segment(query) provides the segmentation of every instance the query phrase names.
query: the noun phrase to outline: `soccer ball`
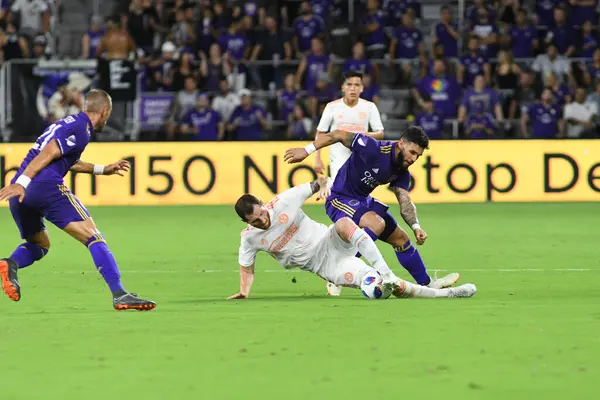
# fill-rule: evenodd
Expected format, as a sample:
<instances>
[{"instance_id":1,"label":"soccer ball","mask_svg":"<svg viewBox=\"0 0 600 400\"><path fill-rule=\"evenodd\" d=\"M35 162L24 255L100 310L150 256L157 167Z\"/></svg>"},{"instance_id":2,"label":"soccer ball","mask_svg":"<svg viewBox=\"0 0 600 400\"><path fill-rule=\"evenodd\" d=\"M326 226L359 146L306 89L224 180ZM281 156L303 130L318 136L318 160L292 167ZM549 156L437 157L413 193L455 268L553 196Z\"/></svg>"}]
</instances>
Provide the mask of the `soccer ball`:
<instances>
[{"instance_id":1,"label":"soccer ball","mask_svg":"<svg viewBox=\"0 0 600 400\"><path fill-rule=\"evenodd\" d=\"M384 289L383 282L383 278L378 271L373 271L366 274L363 278L361 282L361 290L364 296L369 299L386 299L390 297L391 292Z\"/></svg>"}]
</instances>

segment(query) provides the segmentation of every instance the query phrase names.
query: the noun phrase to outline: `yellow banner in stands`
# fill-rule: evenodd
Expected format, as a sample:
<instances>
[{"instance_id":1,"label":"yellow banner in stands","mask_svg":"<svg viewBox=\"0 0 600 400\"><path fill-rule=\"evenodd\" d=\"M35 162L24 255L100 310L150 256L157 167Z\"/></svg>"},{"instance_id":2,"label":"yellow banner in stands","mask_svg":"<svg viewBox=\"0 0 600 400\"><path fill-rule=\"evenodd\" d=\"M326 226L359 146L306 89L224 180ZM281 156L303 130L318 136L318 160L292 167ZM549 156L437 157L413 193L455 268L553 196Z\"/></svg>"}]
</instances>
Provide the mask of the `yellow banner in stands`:
<instances>
[{"instance_id":1,"label":"yellow banner in stands","mask_svg":"<svg viewBox=\"0 0 600 400\"><path fill-rule=\"evenodd\" d=\"M83 155L84 161L106 164L121 159L128 159L132 165L131 173L125 177L113 176L67 175L65 183L85 205L166 205L189 204L233 204L241 194L249 192L266 201L287 188L314 179L315 175L311 167L314 161L313 154L303 164L289 165L283 161L283 153L289 146L303 147L306 143L272 142L240 143L91 143ZM414 203L538 201L600 201L600 141L589 140L575 141L533 141L432 141L429 149L411 169L414 181L411 193ZM0 149L0 186L10 181L31 145L25 144L1 144ZM380 187L372 195L391 205L396 203L395 196L385 187ZM323 160L329 159L325 150Z\"/></svg>"}]
</instances>

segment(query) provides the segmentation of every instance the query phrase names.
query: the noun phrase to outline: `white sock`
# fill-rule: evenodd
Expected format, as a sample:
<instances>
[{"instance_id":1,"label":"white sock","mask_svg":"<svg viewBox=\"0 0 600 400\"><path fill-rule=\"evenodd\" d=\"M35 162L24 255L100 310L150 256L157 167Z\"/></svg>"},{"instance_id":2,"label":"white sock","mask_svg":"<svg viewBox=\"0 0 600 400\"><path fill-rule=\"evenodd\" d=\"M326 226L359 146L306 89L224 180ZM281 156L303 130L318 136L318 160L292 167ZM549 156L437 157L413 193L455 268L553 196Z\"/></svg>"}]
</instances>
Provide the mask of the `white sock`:
<instances>
[{"instance_id":1,"label":"white sock","mask_svg":"<svg viewBox=\"0 0 600 400\"><path fill-rule=\"evenodd\" d=\"M402 280L401 280L399 289L393 294L397 297L410 298L408 297L419 298L438 298L449 297L450 289L435 289L424 286L418 285Z\"/></svg>"},{"instance_id":2,"label":"white sock","mask_svg":"<svg viewBox=\"0 0 600 400\"><path fill-rule=\"evenodd\" d=\"M382 274L386 274L391 272L391 270L388 266L373 240L371 238L363 229L357 228L350 238L350 241L358 250L369 262L371 266L378 270Z\"/></svg>"}]
</instances>

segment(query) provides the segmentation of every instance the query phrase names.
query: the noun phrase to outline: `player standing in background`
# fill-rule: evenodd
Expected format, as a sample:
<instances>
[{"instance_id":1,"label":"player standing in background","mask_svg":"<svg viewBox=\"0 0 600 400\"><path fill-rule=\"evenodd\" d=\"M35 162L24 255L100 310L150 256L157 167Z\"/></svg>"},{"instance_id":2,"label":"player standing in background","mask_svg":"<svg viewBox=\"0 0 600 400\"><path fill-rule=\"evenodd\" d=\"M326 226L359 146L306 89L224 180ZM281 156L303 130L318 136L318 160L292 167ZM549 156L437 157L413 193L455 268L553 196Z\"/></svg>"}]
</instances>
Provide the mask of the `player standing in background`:
<instances>
[{"instance_id":1,"label":"player standing in background","mask_svg":"<svg viewBox=\"0 0 600 400\"><path fill-rule=\"evenodd\" d=\"M375 269L383 276L385 286L397 297L419 297L424 298L447 297L472 297L476 291L475 285L466 284L456 288L444 289L434 289L413 284L397 278L389 268L372 239L348 217L341 218L328 227L309 218L301 209L304 202L314 194L319 192L319 198L325 198L329 190L326 179L321 176L318 180L294 187L278 195L266 205L254 196L245 193L236 203L235 208L238 215L249 226L242 232L239 253L240 275L240 291L228 299L248 299L254 279L256 254L260 251L266 251L286 269L297 268L314 273L327 281L358 289L364 276ZM360 259L355 257L357 251L361 252L369 262L370 266Z\"/></svg>"},{"instance_id":2,"label":"player standing in background","mask_svg":"<svg viewBox=\"0 0 600 400\"><path fill-rule=\"evenodd\" d=\"M327 104L324 110L317 128L316 138L331 131L340 130L367 134L377 139L383 139L384 135L380 114L376 105L372 102L359 98L364 89L363 82L363 74L357 71L349 71L344 77L342 87L343 97ZM339 170L352 153L339 142L330 147L330 167L331 183L335 180ZM315 171L320 175L327 175L324 166L319 149L315 157ZM341 288L328 282L327 287L328 295L337 296L341 293ZM368 133L370 127L372 132Z\"/></svg>"},{"instance_id":3,"label":"player standing in background","mask_svg":"<svg viewBox=\"0 0 600 400\"><path fill-rule=\"evenodd\" d=\"M65 118L49 126L37 140L25 158L10 185L0 189L0 201L9 200L11 213L25 242L18 246L10 257L0 260L0 275L3 291L12 301L19 301L21 296L17 273L18 269L26 267L41 259L48 253L50 242L43 220L45 218L87 247L98 270L108 285L113 295L113 307L118 310L132 309L143 310L152 310L157 306L154 302L138 298L125 290L121 282L118 266L102 235L96 227L89 213L85 208L64 184L63 179L68 171L100 175L121 175L130 168L129 163L123 160L104 166L81 161L80 157L90 140L92 133L102 131L112 111L112 100L106 92L101 90L92 90L85 97L83 112Z\"/></svg>"},{"instance_id":4,"label":"player standing in background","mask_svg":"<svg viewBox=\"0 0 600 400\"><path fill-rule=\"evenodd\" d=\"M413 246L407 233L399 227L395 219L388 211L388 206L369 196L375 188L388 183L391 190L396 194L400 207L401 216L411 228L419 245L423 244L427 238L427 234L420 226L417 216L416 207L410 198L409 189L411 177L408 169L422 154L428 148L429 140L421 127L411 125L397 142L385 141L380 142L369 136L337 130L327 135L322 135L313 143L303 148L290 149L285 152L284 160L290 163L300 162L316 150L337 143L341 143L352 151L352 155L342 167L334 183L326 203L326 211L331 220L335 222L342 218L349 217L358 225L366 231L373 240L379 239L388 243L394 248L398 261L411 275L419 285L428 286L432 288L444 288L452 286L460 277L458 273L452 273L442 278L432 280L428 274L424 263L417 249Z\"/></svg>"}]
</instances>

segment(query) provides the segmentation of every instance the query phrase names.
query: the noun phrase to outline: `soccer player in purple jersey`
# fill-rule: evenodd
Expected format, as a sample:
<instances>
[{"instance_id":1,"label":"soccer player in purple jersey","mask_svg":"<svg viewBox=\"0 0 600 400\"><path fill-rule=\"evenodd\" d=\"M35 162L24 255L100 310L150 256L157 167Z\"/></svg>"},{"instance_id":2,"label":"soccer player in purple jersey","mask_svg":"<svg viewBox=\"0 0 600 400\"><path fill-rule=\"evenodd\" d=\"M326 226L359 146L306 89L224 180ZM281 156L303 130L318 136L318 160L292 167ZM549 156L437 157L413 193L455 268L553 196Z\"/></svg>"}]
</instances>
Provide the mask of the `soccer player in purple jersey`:
<instances>
[{"instance_id":1,"label":"soccer player in purple jersey","mask_svg":"<svg viewBox=\"0 0 600 400\"><path fill-rule=\"evenodd\" d=\"M408 271L418 284L435 288L445 288L451 286L460 279L459 273L452 273L439 279L432 280L417 249L413 245L407 233L399 227L395 219L388 211L388 206L371 197L372 190L381 185L389 184L391 189L396 195L404 221L412 228L418 245L422 245L427 238L426 232L420 227L415 206L410 197L409 186L411 177L408 169L423 153L428 148L429 140L421 127L411 126L403 134L399 142L379 141L366 135L346 132L337 130L327 135L319 135L315 141L304 148L293 148L286 151L284 158L288 163L296 163L302 161L316 150L329 146L335 143L341 143L352 151L352 155L342 167L337 175L326 203L326 211L333 223L344 217L349 217L369 234L373 240L379 239L388 243L394 248L398 261Z\"/></svg>"},{"instance_id":2,"label":"soccer player in purple jersey","mask_svg":"<svg viewBox=\"0 0 600 400\"><path fill-rule=\"evenodd\" d=\"M88 211L64 184L63 179L68 171L102 175L123 175L130 167L128 162L123 160L104 166L84 162L80 158L93 133L102 131L112 111L112 100L106 92L101 90L92 90L85 97L83 112L64 118L49 126L33 145L10 184L0 190L0 201L9 200L11 213L25 242L19 245L9 258L0 259L0 275L3 291L12 301L19 301L21 297L20 286L17 276L18 269L26 267L41 259L48 253L50 242L43 220L45 218L87 247L98 270L108 285L113 295L113 307L118 310L135 309L140 311L155 309L156 303L141 299L125 290L121 282L118 266L102 235L98 230Z\"/></svg>"}]
</instances>

